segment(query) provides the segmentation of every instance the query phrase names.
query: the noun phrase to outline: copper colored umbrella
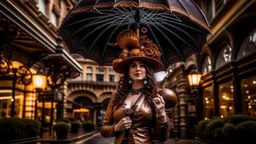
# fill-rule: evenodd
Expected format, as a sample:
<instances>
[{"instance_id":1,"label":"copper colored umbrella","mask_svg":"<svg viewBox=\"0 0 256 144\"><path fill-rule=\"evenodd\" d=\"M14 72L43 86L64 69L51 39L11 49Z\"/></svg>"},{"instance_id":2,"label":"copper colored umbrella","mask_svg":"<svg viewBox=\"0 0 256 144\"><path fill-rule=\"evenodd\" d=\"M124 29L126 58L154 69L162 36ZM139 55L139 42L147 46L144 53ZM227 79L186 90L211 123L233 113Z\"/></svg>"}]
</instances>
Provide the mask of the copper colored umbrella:
<instances>
[{"instance_id":1,"label":"copper colored umbrella","mask_svg":"<svg viewBox=\"0 0 256 144\"><path fill-rule=\"evenodd\" d=\"M91 59L100 65L111 65L113 60L119 57L122 50L115 44L118 36L124 29L138 30L136 34L146 35L158 46L161 53L161 61L166 68L175 62L184 61L190 56L201 51L206 41L206 37L209 33L209 25L203 13L193 0L81 0L71 9L63 21L58 31L63 40L68 47L71 53L76 53L81 55L85 58Z\"/></svg>"}]
</instances>

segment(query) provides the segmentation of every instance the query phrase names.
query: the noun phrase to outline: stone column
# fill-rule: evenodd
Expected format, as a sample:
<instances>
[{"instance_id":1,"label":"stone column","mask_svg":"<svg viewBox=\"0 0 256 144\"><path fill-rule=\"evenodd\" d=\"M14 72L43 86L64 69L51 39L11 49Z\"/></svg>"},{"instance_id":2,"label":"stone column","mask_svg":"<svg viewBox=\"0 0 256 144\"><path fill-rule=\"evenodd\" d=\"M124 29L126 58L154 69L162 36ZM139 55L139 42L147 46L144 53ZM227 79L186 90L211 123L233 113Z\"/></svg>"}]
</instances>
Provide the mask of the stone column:
<instances>
[{"instance_id":1,"label":"stone column","mask_svg":"<svg viewBox=\"0 0 256 144\"><path fill-rule=\"evenodd\" d=\"M187 91L188 87L188 80L187 75L188 74L184 73L184 67L182 64L180 67L180 72L177 76L177 82L176 93L178 97L178 103L179 121L179 130L180 138L182 139L187 138L187 104L186 99L189 95Z\"/></svg>"},{"instance_id":2,"label":"stone column","mask_svg":"<svg viewBox=\"0 0 256 144\"><path fill-rule=\"evenodd\" d=\"M24 118L33 119L35 118L34 113L35 115L35 110L36 110L35 106L37 94L38 93L34 92L32 88L28 86L24 86L24 91L23 93L24 95L22 104L20 105L20 109L22 109L22 117L20 118Z\"/></svg>"},{"instance_id":3,"label":"stone column","mask_svg":"<svg viewBox=\"0 0 256 144\"><path fill-rule=\"evenodd\" d=\"M173 137L177 140L179 137L179 107L177 103L176 105L173 109L173 128L174 126L173 133L174 133Z\"/></svg>"},{"instance_id":4,"label":"stone column","mask_svg":"<svg viewBox=\"0 0 256 144\"><path fill-rule=\"evenodd\" d=\"M95 104L95 109L96 123L96 127L100 127L101 125L99 118L101 116L100 112L101 108L101 103L95 103L94 106Z\"/></svg>"},{"instance_id":5,"label":"stone column","mask_svg":"<svg viewBox=\"0 0 256 144\"><path fill-rule=\"evenodd\" d=\"M93 69L92 77L92 81L96 81L96 73L97 75L96 71L96 67L91 68Z\"/></svg>"},{"instance_id":6,"label":"stone column","mask_svg":"<svg viewBox=\"0 0 256 144\"><path fill-rule=\"evenodd\" d=\"M68 83L66 82L64 82L62 86L59 91L59 92L63 93L64 97L63 95L63 101L59 102L57 102L56 107L57 110L56 117L57 120L61 120L65 118L66 118L66 107L65 109L66 105L66 100L68 96L67 95L67 87Z\"/></svg>"}]
</instances>

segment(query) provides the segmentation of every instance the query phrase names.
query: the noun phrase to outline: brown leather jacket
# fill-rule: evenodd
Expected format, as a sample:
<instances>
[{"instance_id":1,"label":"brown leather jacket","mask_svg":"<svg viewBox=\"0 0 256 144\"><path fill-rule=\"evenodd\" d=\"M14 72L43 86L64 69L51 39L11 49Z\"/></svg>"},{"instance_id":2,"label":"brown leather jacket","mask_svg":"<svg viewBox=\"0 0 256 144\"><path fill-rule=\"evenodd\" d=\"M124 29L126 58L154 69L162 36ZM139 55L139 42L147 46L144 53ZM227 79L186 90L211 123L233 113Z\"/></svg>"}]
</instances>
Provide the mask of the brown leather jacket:
<instances>
[{"instance_id":1,"label":"brown leather jacket","mask_svg":"<svg viewBox=\"0 0 256 144\"><path fill-rule=\"evenodd\" d=\"M128 132L128 137L127 135L128 143L131 144L153 144L153 139L155 139L161 142L162 142L166 141L169 136L169 132L171 124L169 120L169 118L167 122L162 123L156 119L152 112L151 108L148 104L145 99L141 99L144 101L136 108L133 118L132 116L132 124L131 128ZM115 144L121 144L123 139L125 135L125 132L123 132L113 133L114 124L119 122L125 116L123 112L123 108L119 108L114 111L114 109L115 105L113 104L114 98L114 96L112 96L107 108L102 125L100 132L103 137L110 137L114 136L116 137L115 142Z\"/></svg>"}]
</instances>

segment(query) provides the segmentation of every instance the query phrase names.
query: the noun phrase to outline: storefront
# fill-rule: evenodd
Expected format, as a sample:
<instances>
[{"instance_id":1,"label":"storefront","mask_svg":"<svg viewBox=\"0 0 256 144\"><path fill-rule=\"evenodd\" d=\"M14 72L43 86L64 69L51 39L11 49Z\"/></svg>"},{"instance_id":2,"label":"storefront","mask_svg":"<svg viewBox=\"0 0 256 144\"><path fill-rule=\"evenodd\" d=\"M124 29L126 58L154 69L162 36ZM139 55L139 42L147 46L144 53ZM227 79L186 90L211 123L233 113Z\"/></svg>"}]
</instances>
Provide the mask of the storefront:
<instances>
[{"instance_id":1,"label":"storefront","mask_svg":"<svg viewBox=\"0 0 256 144\"><path fill-rule=\"evenodd\" d=\"M45 119L45 123L49 121L49 116L53 120L57 119L58 115L61 117L65 114L64 109L65 99L63 98L61 102L45 102L39 101L39 91L37 91L35 83L33 83L33 76L41 71L47 78L47 85L42 91L48 90L46 91L56 90L64 94L65 98L65 80L68 78L75 78L81 73L82 68L67 52L56 32L57 29L51 21L50 23L47 16L42 14L39 9L37 3L34 1L1 1L0 4L0 81L0 118L7 117L14 117L34 119ZM55 9L58 9L52 1L48 4L52 4Z\"/></svg>"},{"instance_id":2,"label":"storefront","mask_svg":"<svg viewBox=\"0 0 256 144\"><path fill-rule=\"evenodd\" d=\"M235 114L249 114L255 116L256 97L256 72L256 62L255 58L256 50L256 20L255 11L256 5L255 1L216 1L212 0L211 4L199 0L196 1L203 10L210 22L211 28L211 34L208 36L206 44L201 53L193 56L185 63L178 63L171 66L165 79L161 85L168 88L174 89L179 99L177 106L172 109L172 113L177 137L182 138L191 138L191 128L195 126L199 120L209 119L215 116L222 117L226 117ZM196 68L202 75L201 81L199 86L197 95L192 94L188 81L188 75L191 71L194 64ZM196 109L195 116L190 115L191 104L196 104ZM192 119L196 121L194 124L191 124Z\"/></svg>"},{"instance_id":3,"label":"storefront","mask_svg":"<svg viewBox=\"0 0 256 144\"><path fill-rule=\"evenodd\" d=\"M202 67L203 74L202 81L202 88L203 92L202 94L203 114L203 118L206 119L212 118L214 116L226 117L234 114L241 113L247 113L251 115L255 115L255 101L256 92L255 88L256 84L255 66L256 62L255 60L256 44L256 28L251 27L248 31L247 35L245 37L241 37L241 43L236 45L237 44L224 44L221 49L216 59L215 67L215 71L205 68L208 67L213 67L212 63L206 62L210 60L209 56L205 56ZM231 49L231 45L238 46Z\"/></svg>"}]
</instances>

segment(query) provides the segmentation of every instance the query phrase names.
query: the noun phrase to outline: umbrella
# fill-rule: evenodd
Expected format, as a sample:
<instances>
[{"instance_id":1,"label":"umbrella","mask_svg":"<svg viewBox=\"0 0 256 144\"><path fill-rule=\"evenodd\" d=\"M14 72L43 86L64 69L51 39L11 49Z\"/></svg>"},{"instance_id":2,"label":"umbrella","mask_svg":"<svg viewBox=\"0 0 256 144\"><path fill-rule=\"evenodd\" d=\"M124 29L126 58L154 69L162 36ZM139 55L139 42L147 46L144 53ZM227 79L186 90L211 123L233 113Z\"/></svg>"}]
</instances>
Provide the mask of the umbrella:
<instances>
[{"instance_id":1,"label":"umbrella","mask_svg":"<svg viewBox=\"0 0 256 144\"><path fill-rule=\"evenodd\" d=\"M118 57L123 50L117 46L116 41L119 34L126 29L137 30L137 34L142 35L147 35L149 39L153 41L159 48L161 55L160 59L166 69L172 64L180 61L184 61L193 54L197 53L201 51L206 41L206 37L210 32L208 22L203 13L193 0L80 0L67 14L58 30L58 32L69 49L71 53L75 53L92 60L102 66L112 65L112 61Z\"/></svg>"}]
</instances>

